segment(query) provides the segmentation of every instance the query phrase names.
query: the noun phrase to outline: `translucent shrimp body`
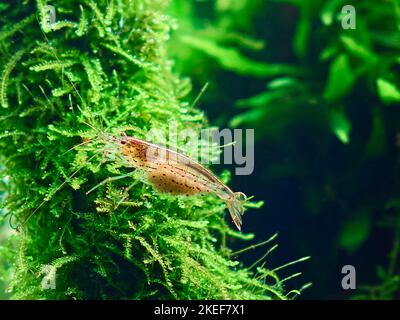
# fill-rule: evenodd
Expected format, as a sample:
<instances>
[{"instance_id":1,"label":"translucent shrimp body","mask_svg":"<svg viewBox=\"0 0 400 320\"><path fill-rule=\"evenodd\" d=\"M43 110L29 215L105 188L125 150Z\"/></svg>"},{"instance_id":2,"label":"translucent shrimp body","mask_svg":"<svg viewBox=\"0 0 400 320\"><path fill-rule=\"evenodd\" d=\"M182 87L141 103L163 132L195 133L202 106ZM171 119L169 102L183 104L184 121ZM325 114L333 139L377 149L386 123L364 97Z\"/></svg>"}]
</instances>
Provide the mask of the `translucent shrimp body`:
<instances>
[{"instance_id":1,"label":"translucent shrimp body","mask_svg":"<svg viewBox=\"0 0 400 320\"><path fill-rule=\"evenodd\" d=\"M222 182L209 170L199 163L183 154L162 146L157 145L140 139L124 135L119 137L104 134L100 134L100 139L104 141L106 150L115 158L122 161L124 166L131 167L140 170L143 174L143 178L158 191L162 193L168 193L174 195L184 195L189 196L199 194L214 194L225 201L233 221L237 228L240 230L242 225L243 205L246 200L246 196L240 192L234 192Z\"/></svg>"}]
</instances>

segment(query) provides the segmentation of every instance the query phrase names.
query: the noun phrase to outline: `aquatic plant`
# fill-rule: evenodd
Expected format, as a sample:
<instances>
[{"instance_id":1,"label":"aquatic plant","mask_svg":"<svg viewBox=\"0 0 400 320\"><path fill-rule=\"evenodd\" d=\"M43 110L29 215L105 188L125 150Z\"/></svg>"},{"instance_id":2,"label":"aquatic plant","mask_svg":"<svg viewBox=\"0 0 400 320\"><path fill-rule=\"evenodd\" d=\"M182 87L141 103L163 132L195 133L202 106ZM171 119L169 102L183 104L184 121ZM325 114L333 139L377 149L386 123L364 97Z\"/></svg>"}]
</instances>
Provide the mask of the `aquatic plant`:
<instances>
[{"instance_id":1,"label":"aquatic plant","mask_svg":"<svg viewBox=\"0 0 400 320\"><path fill-rule=\"evenodd\" d=\"M400 203L398 199L388 201L385 207L386 214L379 226L392 230L393 236L393 244L388 256L387 262L384 264L379 264L376 268L376 273L378 278L375 284L367 284L365 281L359 289L359 292L352 297L352 299L388 300L394 300L399 299L400 295L400 222L399 205Z\"/></svg>"},{"instance_id":2,"label":"aquatic plant","mask_svg":"<svg viewBox=\"0 0 400 320\"><path fill-rule=\"evenodd\" d=\"M305 0L250 1L216 0L207 4L189 1L186 6L175 6L176 17L192 15L193 19L184 19L182 28L176 32L172 48L184 73L190 74L195 84L212 78L211 89L215 91L206 98L205 108L218 123L255 128L258 149L267 151L255 185L278 190L281 184L283 192L276 191L275 197L291 198L296 214L288 213L284 225L293 219L297 222L290 232L295 250L304 250L322 258L313 267L327 271L314 276L320 295L333 286L338 288L336 274L338 268L331 261L344 264L365 259L365 254L380 256L380 249L374 251L368 248L377 241L382 241L380 225L387 202L399 198L398 185L398 145L400 90L399 65L400 40L399 35L400 5L398 0L387 0L384 5L377 1ZM358 280L364 283L382 283L370 297L395 297L398 292L399 265L390 261L390 271L379 272L379 279L368 281ZM342 24L348 12L342 8L351 4L355 10L351 18L355 21L355 28L344 28ZM310 232L298 231L299 223ZM304 216L304 225L297 220L299 215ZM398 233L398 224L393 223L394 234ZM181 42L186 44L186 50L179 50ZM392 238L392 232L385 230L385 236ZM362 266L363 272L375 265ZM192 59L192 65L185 64L185 59ZM279 206L279 218L285 211ZM398 250L394 239L393 250ZM393 216L398 216L398 211L394 211Z\"/></svg>"},{"instance_id":3,"label":"aquatic plant","mask_svg":"<svg viewBox=\"0 0 400 320\"><path fill-rule=\"evenodd\" d=\"M254 264L251 269L241 265L227 245L232 240L250 240L254 235L238 233L225 221L225 204L214 197L196 197L184 199L156 193L153 188L140 183L129 189L126 200L115 208L130 181L122 180L107 184L86 195L87 191L108 177L126 173L126 169L113 162L104 163L104 156L89 145L78 148L71 148L96 136L97 132L84 123L88 122L116 134L123 132L143 138L152 127L167 131L169 120L174 119L180 129L190 126L195 129L206 127L208 122L202 112L186 102L191 83L174 75L165 44L176 24L165 12L166 0L68 1L21 0L13 3L0 2L0 60L3 67L0 84L0 141L2 176L10 178L3 186L8 195L3 202L2 224L11 223L20 228L6 243L1 243L2 275L5 269L14 273L8 290L11 298L92 299L142 299L146 298L207 299L284 299L300 294L298 290L286 292L277 272L266 268L265 264ZM41 284L50 267L56 274L55 288L43 288ZM55 6L56 20L52 21L48 5Z\"/></svg>"}]
</instances>

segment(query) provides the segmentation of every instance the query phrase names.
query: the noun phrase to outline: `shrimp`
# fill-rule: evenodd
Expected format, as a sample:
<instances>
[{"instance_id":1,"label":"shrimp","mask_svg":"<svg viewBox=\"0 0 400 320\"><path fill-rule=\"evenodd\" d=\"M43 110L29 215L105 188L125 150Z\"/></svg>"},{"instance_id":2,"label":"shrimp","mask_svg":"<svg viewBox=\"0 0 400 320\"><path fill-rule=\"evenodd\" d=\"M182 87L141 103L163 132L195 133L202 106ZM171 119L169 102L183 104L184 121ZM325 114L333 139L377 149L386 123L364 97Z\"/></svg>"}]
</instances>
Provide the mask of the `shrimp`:
<instances>
[{"instance_id":1,"label":"shrimp","mask_svg":"<svg viewBox=\"0 0 400 320\"><path fill-rule=\"evenodd\" d=\"M246 195L241 192L234 192L209 170L199 163L180 152L133 137L122 134L120 137L103 133L99 133L100 140L105 144L104 149L110 158L116 161L120 161L123 166L139 170L142 174L145 181L161 193L165 193L178 196L181 195L191 196L199 194L213 194L224 200L236 227L241 231L242 221L242 216L244 212L243 204L247 201ZM105 180L87 192L91 192L101 185L109 181L130 176L132 174L128 174L119 177L111 178Z\"/></svg>"}]
</instances>

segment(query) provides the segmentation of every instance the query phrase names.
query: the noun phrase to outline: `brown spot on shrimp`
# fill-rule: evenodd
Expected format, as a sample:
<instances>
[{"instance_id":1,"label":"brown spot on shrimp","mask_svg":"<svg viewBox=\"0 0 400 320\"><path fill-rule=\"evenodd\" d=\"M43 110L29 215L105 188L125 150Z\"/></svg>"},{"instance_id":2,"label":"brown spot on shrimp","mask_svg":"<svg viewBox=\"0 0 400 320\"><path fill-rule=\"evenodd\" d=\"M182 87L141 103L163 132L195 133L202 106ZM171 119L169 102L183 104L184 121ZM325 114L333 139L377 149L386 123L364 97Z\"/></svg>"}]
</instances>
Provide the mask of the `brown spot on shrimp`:
<instances>
[{"instance_id":1,"label":"brown spot on shrimp","mask_svg":"<svg viewBox=\"0 0 400 320\"><path fill-rule=\"evenodd\" d=\"M191 179L191 175L183 175L173 166L159 166L150 173L147 178L151 185L157 190L164 193L170 193L174 195L188 195L186 196L194 195L197 193L209 193L213 191L204 184L199 186Z\"/></svg>"}]
</instances>

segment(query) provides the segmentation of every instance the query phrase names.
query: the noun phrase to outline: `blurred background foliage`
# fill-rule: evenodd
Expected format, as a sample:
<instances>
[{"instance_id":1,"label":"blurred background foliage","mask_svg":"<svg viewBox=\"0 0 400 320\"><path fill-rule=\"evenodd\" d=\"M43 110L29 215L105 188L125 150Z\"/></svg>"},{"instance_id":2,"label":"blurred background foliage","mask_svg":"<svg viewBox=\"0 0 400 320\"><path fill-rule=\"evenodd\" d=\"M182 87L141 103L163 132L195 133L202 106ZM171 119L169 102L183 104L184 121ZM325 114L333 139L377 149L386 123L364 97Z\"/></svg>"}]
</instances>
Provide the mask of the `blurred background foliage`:
<instances>
[{"instance_id":1,"label":"blurred background foliage","mask_svg":"<svg viewBox=\"0 0 400 320\"><path fill-rule=\"evenodd\" d=\"M284 261L287 257L311 255L313 260L304 267L305 277L313 282L313 288L305 292L302 298L355 298L388 299L400 298L399 242L400 238L400 77L400 0L367 1L317 0L189 0L174 0L169 10L179 26L173 34L169 49L176 61L175 68L179 73L192 79L195 96L208 81L210 85L200 101L200 107L206 111L212 123L224 127L256 128L255 173L245 177L233 177L235 187L259 199L266 199L266 205L258 213L245 216L245 231L255 232L261 241L262 237L276 231L281 233L281 244L285 249L275 253L275 259ZM357 272L357 291L346 291L340 287L342 265L355 265ZM355 7L355 29L343 29L342 22L349 17L341 10L346 4ZM249 263L255 259L251 252L246 257Z\"/></svg>"}]
</instances>

